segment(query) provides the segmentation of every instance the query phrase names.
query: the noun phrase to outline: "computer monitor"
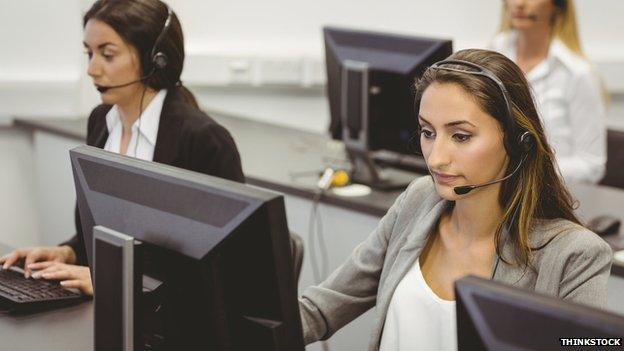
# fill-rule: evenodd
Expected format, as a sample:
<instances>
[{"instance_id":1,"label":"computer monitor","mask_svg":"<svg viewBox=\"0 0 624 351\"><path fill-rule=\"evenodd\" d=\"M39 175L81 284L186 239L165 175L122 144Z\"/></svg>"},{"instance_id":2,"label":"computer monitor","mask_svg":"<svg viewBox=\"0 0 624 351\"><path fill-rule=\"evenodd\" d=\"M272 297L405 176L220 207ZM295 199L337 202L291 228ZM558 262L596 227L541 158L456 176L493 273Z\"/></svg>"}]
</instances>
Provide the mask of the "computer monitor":
<instances>
[{"instance_id":1,"label":"computer monitor","mask_svg":"<svg viewBox=\"0 0 624 351\"><path fill-rule=\"evenodd\" d=\"M324 33L327 75L327 92L331 116L330 131L333 138L344 142L353 165L352 178L357 182L367 184L380 189L395 189L405 185L414 178L404 179L385 178L374 168L371 152L376 150L379 155L394 154L396 160L407 159L413 155L408 148L408 141L417 129L417 118L414 113L414 84L428 66L452 54L452 41L448 40L325 27ZM427 171L423 160L414 163L423 171ZM393 157L385 157L388 161Z\"/></svg>"},{"instance_id":2,"label":"computer monitor","mask_svg":"<svg viewBox=\"0 0 624 351\"><path fill-rule=\"evenodd\" d=\"M110 324L110 320L98 317L98 306L126 306L124 314L155 308L155 316L135 317L134 334L148 338L145 328L149 325L162 327L157 332L164 349L205 350L303 350L303 342L283 196L270 191L165 165L123 156L87 146L81 146L70 151L81 223L84 235L87 255L95 281L96 335L108 327L97 322ZM143 293L130 297L119 296L138 280L136 272L143 271L162 281L155 306L147 306ZM96 265L94 269L93 231L96 226L101 233L123 234L96 249ZM123 272L125 263L134 261L134 278L127 275L117 277L127 288L113 287L110 271ZM129 238L140 243L140 255L128 256ZM123 314L102 311L101 315L131 323ZM101 265L103 257L116 264ZM122 301L133 300L133 308ZM100 278L111 283L99 285ZM125 248L124 252L115 252L116 248Z\"/></svg>"},{"instance_id":3,"label":"computer monitor","mask_svg":"<svg viewBox=\"0 0 624 351\"><path fill-rule=\"evenodd\" d=\"M458 350L502 350L551 350L576 346L605 346L605 343L621 344L624 336L624 316L619 315L582 305L569 302L553 297L480 278L470 276L458 280L455 285L457 321Z\"/></svg>"}]
</instances>

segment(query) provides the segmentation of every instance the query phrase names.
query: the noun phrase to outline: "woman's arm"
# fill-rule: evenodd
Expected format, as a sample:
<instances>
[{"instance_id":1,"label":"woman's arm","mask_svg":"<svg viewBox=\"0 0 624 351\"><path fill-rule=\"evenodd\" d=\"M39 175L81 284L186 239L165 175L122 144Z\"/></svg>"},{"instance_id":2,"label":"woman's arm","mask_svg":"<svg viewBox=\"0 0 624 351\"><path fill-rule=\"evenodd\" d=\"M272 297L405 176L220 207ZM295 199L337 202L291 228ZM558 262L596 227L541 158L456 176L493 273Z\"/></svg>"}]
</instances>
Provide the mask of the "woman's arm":
<instances>
[{"instance_id":1,"label":"woman's arm","mask_svg":"<svg viewBox=\"0 0 624 351\"><path fill-rule=\"evenodd\" d=\"M330 337L334 333L342 327L375 305L379 281L389 240L407 192L407 190L398 197L393 205L366 240L357 246L349 258L320 285L308 288L300 299L299 303L304 335L304 339L306 344Z\"/></svg>"},{"instance_id":2,"label":"woman's arm","mask_svg":"<svg viewBox=\"0 0 624 351\"><path fill-rule=\"evenodd\" d=\"M607 285L613 257L611 248L608 244L594 233L587 231L580 231L570 235L565 241L565 245L555 254L559 264L563 264L559 285L559 297L566 300L602 308L607 305Z\"/></svg>"},{"instance_id":3,"label":"woman's arm","mask_svg":"<svg viewBox=\"0 0 624 351\"><path fill-rule=\"evenodd\" d=\"M64 262L67 263L88 266L85 246L83 237L81 221L77 204L75 205L74 218L76 234L68 240L58 245L61 246L68 246L73 252L74 258L73 262ZM106 128L105 123L105 119L106 113L110 110L111 106L102 104L93 109L88 119L86 144L90 146L99 146L95 145L98 134Z\"/></svg>"},{"instance_id":4,"label":"woman's arm","mask_svg":"<svg viewBox=\"0 0 624 351\"><path fill-rule=\"evenodd\" d=\"M604 175L606 164L606 112L599 83L592 71L587 71L577 75L571 83L571 94L569 98L569 119L571 130L573 155L557 157L559 167L566 181L573 182L579 182L598 183Z\"/></svg>"}]
</instances>

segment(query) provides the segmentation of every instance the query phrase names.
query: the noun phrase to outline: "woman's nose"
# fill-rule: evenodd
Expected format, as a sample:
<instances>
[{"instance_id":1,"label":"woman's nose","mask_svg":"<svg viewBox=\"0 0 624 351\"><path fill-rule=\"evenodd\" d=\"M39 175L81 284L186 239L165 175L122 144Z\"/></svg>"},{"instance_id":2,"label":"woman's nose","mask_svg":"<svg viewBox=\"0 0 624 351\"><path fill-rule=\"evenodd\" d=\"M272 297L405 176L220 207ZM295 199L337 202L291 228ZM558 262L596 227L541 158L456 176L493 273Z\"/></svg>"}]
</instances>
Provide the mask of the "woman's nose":
<instances>
[{"instance_id":1,"label":"woman's nose","mask_svg":"<svg viewBox=\"0 0 624 351\"><path fill-rule=\"evenodd\" d=\"M446 142L442 141L441 138L436 138L436 140L431 144L429 154L426 158L427 163L430 169L438 169L443 167L447 165L451 162L451 153L448 146Z\"/></svg>"}]
</instances>

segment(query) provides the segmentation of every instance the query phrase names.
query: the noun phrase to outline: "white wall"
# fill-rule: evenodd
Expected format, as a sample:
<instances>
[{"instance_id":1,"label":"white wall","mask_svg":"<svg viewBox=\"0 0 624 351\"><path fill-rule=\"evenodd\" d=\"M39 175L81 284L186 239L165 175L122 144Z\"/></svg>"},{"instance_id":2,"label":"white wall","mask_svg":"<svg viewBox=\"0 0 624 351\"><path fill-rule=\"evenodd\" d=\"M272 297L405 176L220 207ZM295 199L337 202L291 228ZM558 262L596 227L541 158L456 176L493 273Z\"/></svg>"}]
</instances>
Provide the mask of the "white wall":
<instances>
[{"instance_id":1,"label":"white wall","mask_svg":"<svg viewBox=\"0 0 624 351\"><path fill-rule=\"evenodd\" d=\"M197 91L207 88L231 98L240 86L263 87L276 85L288 87L290 91L299 90L299 96L313 96L314 106L308 109L313 113L325 108L323 99L318 99L320 85L324 82L321 28L327 24L422 35L453 38L456 49L486 45L497 29L501 0L390 0L384 1L358 0L324 0L308 1L274 0L260 1L168 0L181 19L186 35L187 61L183 80ZM93 0L0 0L0 41L2 48L0 59L0 114L50 116L66 116L85 115L97 101L97 96L84 72L86 63L81 42L81 17ZM619 0L577 0L581 36L590 58L594 60L611 90L624 93L624 23L620 18L624 13L624 2ZM235 113L247 114L243 103L252 95L266 97L269 105L275 105L282 121L281 113L297 113L297 107L283 109L279 90L272 94L243 89L239 99L231 103L205 99L216 109L228 108ZM318 120L312 130L322 130L327 118L326 114L322 116L306 116L305 120ZM250 110L271 113L270 109L252 102ZM285 99L290 99L293 94L286 94ZM225 93L217 88L227 87Z\"/></svg>"},{"instance_id":2,"label":"white wall","mask_svg":"<svg viewBox=\"0 0 624 351\"><path fill-rule=\"evenodd\" d=\"M234 1L224 2L193 0L171 0L181 19L187 34L188 51L193 60L202 61L204 71L208 66L205 77L195 72L185 78L209 84L219 84L228 80L227 71L247 66L252 72L251 83L260 83L266 79L271 82L272 76L292 69L293 81L296 71L312 70L312 82L322 78L317 67L322 63L323 45L321 35L322 25L333 25L363 28L409 34L452 38L456 49L485 46L496 32L501 6L501 0L441 0L437 1L401 0L382 1L360 0L336 1L328 0L306 1L279 0L261 1ZM606 0L598 2L589 0L577 0L581 37L589 55L604 70L610 72L614 70L613 63L621 66L624 61L624 45L613 45L617 43L624 44L620 33L624 32L624 25L620 19L624 11L624 2L617 0ZM612 81L609 73L607 82L624 92L624 82ZM275 72L275 67L281 67L281 72Z\"/></svg>"},{"instance_id":3,"label":"white wall","mask_svg":"<svg viewBox=\"0 0 624 351\"><path fill-rule=\"evenodd\" d=\"M36 206L35 169L33 155L32 138L29 133L12 128L0 127L0 234L0 242L10 246L29 246L38 244L40 239L39 234L39 226L36 214Z\"/></svg>"},{"instance_id":4,"label":"white wall","mask_svg":"<svg viewBox=\"0 0 624 351\"><path fill-rule=\"evenodd\" d=\"M256 52L260 54L277 53L319 55L322 48L320 29L325 24L351 26L408 33L452 37L456 42L458 48L483 45L495 32L498 22L501 5L501 0L398 0L382 1L360 0L337 1L329 0L304 1L276 0L251 2L243 0L233 1L171 0L171 4L176 10L184 24L191 51L199 50L209 52ZM597 59L615 58L621 60L624 56L624 47L614 48L613 43L622 41L621 34L624 30L621 17L624 12L624 2L617 0L594 1L590 0L576 0L582 38L592 58Z\"/></svg>"},{"instance_id":5,"label":"white wall","mask_svg":"<svg viewBox=\"0 0 624 351\"><path fill-rule=\"evenodd\" d=\"M49 116L68 115L75 115L80 111L82 95L81 91L84 67L81 27L81 13L87 4L86 0L65 0L55 1L33 0L0 0L0 41L2 48L0 58L0 114Z\"/></svg>"}]
</instances>

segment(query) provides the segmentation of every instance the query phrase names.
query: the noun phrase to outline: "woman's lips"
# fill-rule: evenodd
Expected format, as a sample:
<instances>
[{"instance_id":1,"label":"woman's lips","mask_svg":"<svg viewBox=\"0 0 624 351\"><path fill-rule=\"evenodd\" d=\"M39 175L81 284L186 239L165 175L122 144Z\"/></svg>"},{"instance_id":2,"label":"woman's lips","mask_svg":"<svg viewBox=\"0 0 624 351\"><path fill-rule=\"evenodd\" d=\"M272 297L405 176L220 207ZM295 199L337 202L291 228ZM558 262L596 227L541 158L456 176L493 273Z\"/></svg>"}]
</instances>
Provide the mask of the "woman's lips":
<instances>
[{"instance_id":1,"label":"woman's lips","mask_svg":"<svg viewBox=\"0 0 624 351\"><path fill-rule=\"evenodd\" d=\"M511 18L517 20L525 20L530 19L530 16L527 14L521 13L511 14Z\"/></svg>"},{"instance_id":2,"label":"woman's lips","mask_svg":"<svg viewBox=\"0 0 624 351\"><path fill-rule=\"evenodd\" d=\"M443 173L433 172L434 177L437 183L442 184L447 184L451 183L458 178L459 178L459 176L447 174Z\"/></svg>"}]
</instances>

